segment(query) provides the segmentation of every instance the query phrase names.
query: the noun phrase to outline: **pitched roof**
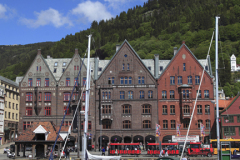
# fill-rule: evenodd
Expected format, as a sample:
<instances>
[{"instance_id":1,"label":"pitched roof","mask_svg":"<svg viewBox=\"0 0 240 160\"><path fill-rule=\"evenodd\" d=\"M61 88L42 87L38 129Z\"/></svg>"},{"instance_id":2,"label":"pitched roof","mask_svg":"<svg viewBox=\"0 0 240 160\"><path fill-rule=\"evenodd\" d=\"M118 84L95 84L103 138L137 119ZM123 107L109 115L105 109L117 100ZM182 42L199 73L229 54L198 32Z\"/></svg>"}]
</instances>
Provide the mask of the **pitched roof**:
<instances>
[{"instance_id":1,"label":"pitched roof","mask_svg":"<svg viewBox=\"0 0 240 160\"><path fill-rule=\"evenodd\" d=\"M0 76L0 80L5 82L6 83L10 84L14 86L19 87L19 84L13 81L2 76Z\"/></svg>"},{"instance_id":2,"label":"pitched roof","mask_svg":"<svg viewBox=\"0 0 240 160\"><path fill-rule=\"evenodd\" d=\"M228 104L226 108L220 112L220 115L224 114L225 111L227 111L238 98L240 95L240 93L233 98L232 99L232 100L228 102Z\"/></svg>"},{"instance_id":3,"label":"pitched roof","mask_svg":"<svg viewBox=\"0 0 240 160\"><path fill-rule=\"evenodd\" d=\"M56 128L54 124L50 122L33 122L29 127L24 130L22 134L21 133L15 141L16 142L20 142L25 141L23 142L30 141L35 141L35 133L33 131L39 127L41 125L48 133L47 139L44 141L55 141L57 136L57 132ZM58 141L63 141L63 140L60 135L58 138Z\"/></svg>"}]
</instances>

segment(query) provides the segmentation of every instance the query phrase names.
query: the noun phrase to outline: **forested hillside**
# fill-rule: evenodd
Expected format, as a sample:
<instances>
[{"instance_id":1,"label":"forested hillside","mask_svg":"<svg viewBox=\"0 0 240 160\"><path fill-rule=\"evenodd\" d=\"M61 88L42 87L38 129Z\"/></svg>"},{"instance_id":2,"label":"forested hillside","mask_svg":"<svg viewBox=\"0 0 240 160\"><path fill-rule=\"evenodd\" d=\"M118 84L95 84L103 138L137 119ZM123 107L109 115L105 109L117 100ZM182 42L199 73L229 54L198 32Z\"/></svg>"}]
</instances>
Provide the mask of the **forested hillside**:
<instances>
[{"instance_id":1,"label":"forested hillside","mask_svg":"<svg viewBox=\"0 0 240 160\"><path fill-rule=\"evenodd\" d=\"M239 53L240 49L240 0L149 0L141 6L136 6L130 9L126 12L122 12L116 17L106 21L103 20L99 22L93 21L89 29L78 32L73 35L69 35L52 45L42 48L42 53L46 58L46 55L50 55L55 58L62 57L72 57L75 48L78 48L81 56L83 56L87 47L87 40L86 35L93 32L93 42L91 48L91 53L93 57L96 53L102 59L110 59L115 52L115 45L122 43L126 38L141 58L153 58L154 54L159 54L160 59L171 59L173 55L173 47L179 47L184 39L186 44L197 57L202 59L206 57L212 35L215 25L215 16L220 16L219 37L220 37L219 46L219 72L220 86L228 86L227 96L236 95L239 89L235 90L228 88L235 87L231 77L229 60L231 55L235 54L237 58L237 63L240 63L240 57ZM0 74L11 79L17 76L23 75L26 71L27 66L21 65L25 62L23 58L19 58L15 65L11 64L6 68L0 69ZM213 70L215 67L215 58L214 41L210 52ZM29 63L35 57L29 57ZM17 68L19 72L13 72ZM2 50L0 50L0 55L2 55ZM36 49L35 56L37 51Z\"/></svg>"}]
</instances>

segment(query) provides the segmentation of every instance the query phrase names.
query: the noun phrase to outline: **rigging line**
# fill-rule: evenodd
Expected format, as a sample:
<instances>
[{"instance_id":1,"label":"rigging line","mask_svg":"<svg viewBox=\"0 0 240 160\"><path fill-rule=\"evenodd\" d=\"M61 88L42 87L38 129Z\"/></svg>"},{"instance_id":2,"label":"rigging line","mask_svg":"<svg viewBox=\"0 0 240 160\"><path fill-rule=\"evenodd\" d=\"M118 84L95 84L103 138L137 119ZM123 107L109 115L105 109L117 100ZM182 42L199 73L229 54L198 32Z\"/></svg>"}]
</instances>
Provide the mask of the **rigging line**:
<instances>
[{"instance_id":1,"label":"rigging line","mask_svg":"<svg viewBox=\"0 0 240 160\"><path fill-rule=\"evenodd\" d=\"M210 50L214 35L214 31L215 31L214 29L212 36L212 37L209 48L208 53L206 59L205 66L204 64L203 69L200 82L198 89L197 96L196 94L196 99L194 104L194 108L193 108L191 117L187 132L186 137L184 143L184 145L182 151L181 158L179 159L183 159L182 158L186 144L187 137L188 137L191 124L195 109L198 98L199 92L203 78L203 76L206 71L205 72L205 67L208 61L207 61L209 54Z\"/></svg>"},{"instance_id":2,"label":"rigging line","mask_svg":"<svg viewBox=\"0 0 240 160\"><path fill-rule=\"evenodd\" d=\"M53 152L55 148L55 146L57 142L57 140L59 136L61 129L62 125L63 125L66 114L68 109L70 105L71 99L76 86L78 85L78 78L81 72L82 67L83 63L83 60L78 74L74 87L73 85L73 89L70 97L70 99L68 103L68 105L64 114L60 127L55 141L54 145L52 149L51 156L50 154L49 160L53 160ZM85 59L86 54L85 52L84 59Z\"/></svg>"},{"instance_id":3,"label":"rigging line","mask_svg":"<svg viewBox=\"0 0 240 160\"><path fill-rule=\"evenodd\" d=\"M65 148L68 137L73 124L74 119L78 110L79 105L82 99L83 91L84 93L84 88L86 88L86 83L85 83L81 93L81 95L78 102L74 115L72 119L71 125L69 127L67 136L65 140L64 146L62 148L62 154L64 150L64 148ZM60 160L61 159L61 155L59 159ZM80 127L79 125L78 127Z\"/></svg>"}]
</instances>

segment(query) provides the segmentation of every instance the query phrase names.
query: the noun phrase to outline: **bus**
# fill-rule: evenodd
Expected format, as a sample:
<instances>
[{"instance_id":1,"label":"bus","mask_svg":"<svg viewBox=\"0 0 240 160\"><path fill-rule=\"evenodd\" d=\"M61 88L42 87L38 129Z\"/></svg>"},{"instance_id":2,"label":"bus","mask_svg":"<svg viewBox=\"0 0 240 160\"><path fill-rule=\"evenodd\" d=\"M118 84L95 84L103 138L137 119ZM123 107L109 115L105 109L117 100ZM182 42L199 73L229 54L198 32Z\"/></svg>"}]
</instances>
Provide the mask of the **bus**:
<instances>
[{"instance_id":1,"label":"bus","mask_svg":"<svg viewBox=\"0 0 240 160\"><path fill-rule=\"evenodd\" d=\"M163 154L165 154L165 150L163 149L168 148L167 153L168 151L168 155L179 155L179 144L177 143L161 143L161 147L163 150ZM147 151L148 149L147 154L150 155L159 155L160 153L159 147L159 143L148 143L147 146Z\"/></svg>"},{"instance_id":2,"label":"bus","mask_svg":"<svg viewBox=\"0 0 240 160\"><path fill-rule=\"evenodd\" d=\"M109 146L109 155L137 155L137 156L141 154L140 143L110 143Z\"/></svg>"},{"instance_id":3,"label":"bus","mask_svg":"<svg viewBox=\"0 0 240 160\"><path fill-rule=\"evenodd\" d=\"M239 151L240 145L240 139L234 139L230 138L228 139L222 139L218 140L220 141L220 148L221 146L221 142L230 142L231 146L231 154L232 152L232 155L234 150ZM213 154L217 154L217 139L210 139L210 144L213 149ZM228 151L230 150L229 145L227 146L222 146L222 151Z\"/></svg>"}]
</instances>

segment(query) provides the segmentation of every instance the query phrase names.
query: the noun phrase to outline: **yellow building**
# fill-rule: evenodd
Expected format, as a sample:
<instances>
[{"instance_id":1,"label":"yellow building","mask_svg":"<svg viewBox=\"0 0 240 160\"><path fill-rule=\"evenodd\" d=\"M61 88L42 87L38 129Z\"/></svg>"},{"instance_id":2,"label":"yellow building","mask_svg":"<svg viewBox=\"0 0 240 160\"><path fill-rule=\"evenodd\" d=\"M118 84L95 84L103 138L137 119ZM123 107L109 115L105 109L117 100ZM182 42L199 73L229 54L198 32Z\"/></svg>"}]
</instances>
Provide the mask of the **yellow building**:
<instances>
[{"instance_id":1,"label":"yellow building","mask_svg":"<svg viewBox=\"0 0 240 160\"><path fill-rule=\"evenodd\" d=\"M19 104L20 100L19 93L19 84L18 84L15 82L4 77L0 76L0 85L4 87L5 87L4 104L4 136L2 142L2 144L13 142L17 136L18 127L19 117Z\"/></svg>"}]
</instances>

